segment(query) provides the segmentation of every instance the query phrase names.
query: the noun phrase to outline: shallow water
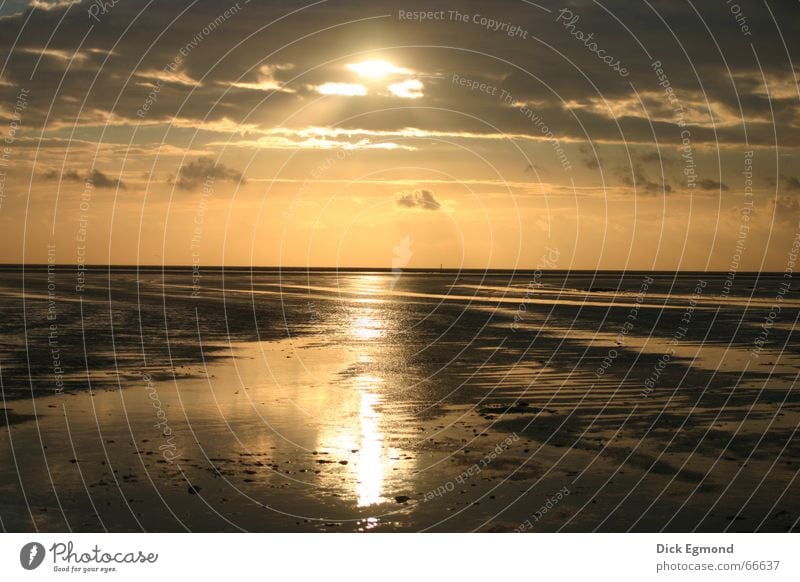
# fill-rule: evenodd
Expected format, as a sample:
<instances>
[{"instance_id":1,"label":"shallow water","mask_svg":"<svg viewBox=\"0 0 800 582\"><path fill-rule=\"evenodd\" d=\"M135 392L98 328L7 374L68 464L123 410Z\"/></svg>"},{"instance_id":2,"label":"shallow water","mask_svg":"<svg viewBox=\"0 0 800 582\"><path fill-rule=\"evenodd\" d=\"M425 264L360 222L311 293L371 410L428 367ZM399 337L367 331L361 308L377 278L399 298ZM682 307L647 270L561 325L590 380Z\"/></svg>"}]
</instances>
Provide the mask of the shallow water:
<instances>
[{"instance_id":1,"label":"shallow water","mask_svg":"<svg viewBox=\"0 0 800 582\"><path fill-rule=\"evenodd\" d=\"M90 272L85 290L77 294L70 271L51 273L56 296L47 297L47 272L4 273L1 286L0 362L9 426L0 430L0 517L4 530L149 531L200 530L321 531L512 531L528 521L531 530L780 531L798 528L798 400L794 386L800 366L794 328L800 309L795 290L784 293L775 319L769 316L784 277L738 275L731 294L724 293L724 275L619 273L343 273L204 272L199 287L188 272L118 271ZM55 323L65 391L56 394L49 324ZM55 319L48 319L48 298L56 304Z\"/></svg>"}]
</instances>

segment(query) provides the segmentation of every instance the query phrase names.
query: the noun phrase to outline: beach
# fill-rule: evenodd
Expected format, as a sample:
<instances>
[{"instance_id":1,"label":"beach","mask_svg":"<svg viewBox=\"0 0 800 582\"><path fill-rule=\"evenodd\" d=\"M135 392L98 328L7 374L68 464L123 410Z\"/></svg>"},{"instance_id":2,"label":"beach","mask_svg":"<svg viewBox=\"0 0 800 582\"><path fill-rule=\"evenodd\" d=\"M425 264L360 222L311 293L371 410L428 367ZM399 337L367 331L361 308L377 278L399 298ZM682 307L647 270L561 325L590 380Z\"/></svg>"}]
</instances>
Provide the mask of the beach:
<instances>
[{"instance_id":1,"label":"beach","mask_svg":"<svg viewBox=\"0 0 800 582\"><path fill-rule=\"evenodd\" d=\"M721 273L626 272L324 271L91 269L78 289L72 269L6 269L0 284L0 369L4 401L0 431L0 524L5 531L436 531L440 532L631 531L797 531L800 403L794 387L800 367L798 344L792 332L800 312L800 296L782 274L738 274L732 283Z\"/></svg>"}]
</instances>

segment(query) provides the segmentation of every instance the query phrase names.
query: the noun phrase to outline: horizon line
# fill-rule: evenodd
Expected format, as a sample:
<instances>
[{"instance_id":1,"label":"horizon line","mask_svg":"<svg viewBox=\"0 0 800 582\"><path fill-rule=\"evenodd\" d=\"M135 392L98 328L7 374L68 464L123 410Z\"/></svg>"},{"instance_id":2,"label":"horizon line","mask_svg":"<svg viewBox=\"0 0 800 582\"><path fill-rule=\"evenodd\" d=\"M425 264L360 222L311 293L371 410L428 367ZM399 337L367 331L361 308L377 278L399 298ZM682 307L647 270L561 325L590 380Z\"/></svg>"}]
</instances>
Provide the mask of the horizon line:
<instances>
[{"instance_id":1,"label":"horizon line","mask_svg":"<svg viewBox=\"0 0 800 582\"><path fill-rule=\"evenodd\" d=\"M51 268L55 270L82 270L87 271L122 270L173 271L177 270L222 271L274 271L309 272L333 272L432 273L518 273L538 272L547 273L664 273L687 274L730 274L732 270L662 269L622 269L596 268L552 269L529 267L498 267L494 268L466 267L419 267L398 269L389 267L344 266L317 266L235 265L230 266L220 265L207 265L123 264L91 264L84 265L76 264L26 263L0 263L0 271L19 270L47 270ZM736 275L765 275L782 274L785 272L768 270L756 271L741 270L734 273Z\"/></svg>"}]
</instances>

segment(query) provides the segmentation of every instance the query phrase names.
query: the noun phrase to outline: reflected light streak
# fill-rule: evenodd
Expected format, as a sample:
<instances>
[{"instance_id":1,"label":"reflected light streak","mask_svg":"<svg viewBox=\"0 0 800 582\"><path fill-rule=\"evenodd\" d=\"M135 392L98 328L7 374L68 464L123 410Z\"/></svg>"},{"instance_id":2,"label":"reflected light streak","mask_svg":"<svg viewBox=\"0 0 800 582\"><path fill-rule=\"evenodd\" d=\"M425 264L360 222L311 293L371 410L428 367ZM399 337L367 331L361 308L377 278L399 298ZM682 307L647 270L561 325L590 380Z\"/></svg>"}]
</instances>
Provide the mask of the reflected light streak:
<instances>
[{"instance_id":1,"label":"reflected light streak","mask_svg":"<svg viewBox=\"0 0 800 582\"><path fill-rule=\"evenodd\" d=\"M361 397L360 411L359 415L361 444L357 475L358 482L356 489L359 507L372 505L383 501L382 491L384 471L383 462L383 438L379 428L380 414L373 408L380 400L377 394L364 392Z\"/></svg>"},{"instance_id":2,"label":"reflected light streak","mask_svg":"<svg viewBox=\"0 0 800 582\"><path fill-rule=\"evenodd\" d=\"M354 338L361 340L371 340L379 338L383 335L383 324L379 319L368 316L360 316L353 319L351 326L351 333Z\"/></svg>"}]
</instances>

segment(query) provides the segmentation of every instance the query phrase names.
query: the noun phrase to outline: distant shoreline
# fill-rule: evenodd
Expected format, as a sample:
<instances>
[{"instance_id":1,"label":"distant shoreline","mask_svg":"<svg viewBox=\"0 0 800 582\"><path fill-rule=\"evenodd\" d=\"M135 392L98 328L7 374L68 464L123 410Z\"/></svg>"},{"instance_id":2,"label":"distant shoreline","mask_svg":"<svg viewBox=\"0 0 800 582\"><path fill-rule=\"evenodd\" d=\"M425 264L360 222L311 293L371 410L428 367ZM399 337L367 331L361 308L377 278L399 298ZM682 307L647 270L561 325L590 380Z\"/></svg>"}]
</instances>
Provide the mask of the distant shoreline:
<instances>
[{"instance_id":1,"label":"distant shoreline","mask_svg":"<svg viewBox=\"0 0 800 582\"><path fill-rule=\"evenodd\" d=\"M389 274L393 273L393 268L363 267L354 266L342 267L257 266L202 266L198 267L189 265L81 265L81 269L88 272L186 272L191 273L194 268L204 272L267 273L374 273ZM612 269L548 269L522 268L444 268L426 267L424 268L404 268L403 273L434 274L480 274L484 273L499 274L531 273L538 272L553 274L654 274L691 276L700 275L729 275L729 270L710 270L706 271L690 270L650 270L630 269L626 270ZM35 263L31 264L0 264L0 272L47 271L48 267L53 268L57 271L74 271L80 267L76 264L65 264L53 265ZM737 275L783 276L784 271L738 271Z\"/></svg>"}]
</instances>

